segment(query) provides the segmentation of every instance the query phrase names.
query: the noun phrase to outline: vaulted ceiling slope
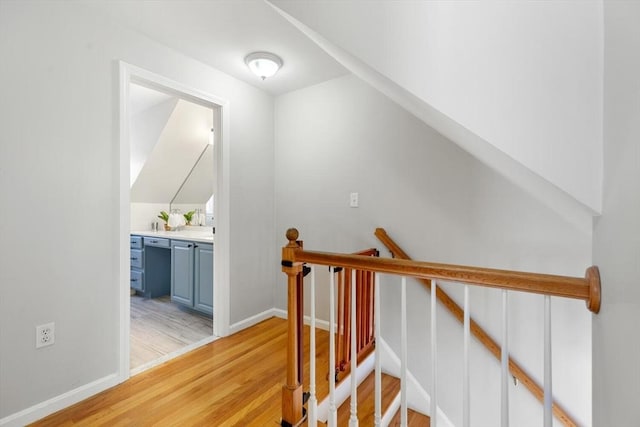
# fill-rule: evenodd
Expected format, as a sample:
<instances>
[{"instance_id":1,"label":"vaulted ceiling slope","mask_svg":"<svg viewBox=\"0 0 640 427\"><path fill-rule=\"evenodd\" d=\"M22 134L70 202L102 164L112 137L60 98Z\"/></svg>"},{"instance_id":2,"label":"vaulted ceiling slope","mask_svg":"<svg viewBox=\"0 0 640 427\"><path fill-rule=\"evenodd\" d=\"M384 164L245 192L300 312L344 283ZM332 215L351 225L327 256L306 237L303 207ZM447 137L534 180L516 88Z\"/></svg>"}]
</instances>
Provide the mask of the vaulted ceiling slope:
<instances>
[{"instance_id":1,"label":"vaulted ceiling slope","mask_svg":"<svg viewBox=\"0 0 640 427\"><path fill-rule=\"evenodd\" d=\"M599 2L466 2L326 1L302 2L287 0L270 0L271 5L351 71L377 88L475 156L556 209L587 222L601 210L602 161L602 51L603 33L602 6Z\"/></svg>"}]
</instances>

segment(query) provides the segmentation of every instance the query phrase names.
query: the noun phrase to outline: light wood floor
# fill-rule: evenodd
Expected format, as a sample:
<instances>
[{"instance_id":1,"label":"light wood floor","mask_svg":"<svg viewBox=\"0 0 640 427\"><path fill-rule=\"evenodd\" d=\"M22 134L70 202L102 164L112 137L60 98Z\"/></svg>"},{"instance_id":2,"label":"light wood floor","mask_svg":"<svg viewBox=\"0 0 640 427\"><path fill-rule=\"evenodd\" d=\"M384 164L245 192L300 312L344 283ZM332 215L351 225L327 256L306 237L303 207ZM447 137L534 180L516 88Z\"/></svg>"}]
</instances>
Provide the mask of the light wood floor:
<instances>
[{"instance_id":1,"label":"light wood floor","mask_svg":"<svg viewBox=\"0 0 640 427\"><path fill-rule=\"evenodd\" d=\"M213 332L212 318L183 308L171 302L169 295L152 299L146 299L140 296L132 295L131 300L130 362L131 370L136 368L189 345L211 336Z\"/></svg>"},{"instance_id":2,"label":"light wood floor","mask_svg":"<svg viewBox=\"0 0 640 427\"><path fill-rule=\"evenodd\" d=\"M124 383L32 424L36 426L198 426L278 426L281 415L281 391L286 372L286 347L287 323L284 319L272 318L231 336L219 339L207 345L133 377ZM328 332L317 330L318 370L316 380L319 399L327 395L328 388L327 376L328 372ZM304 389L308 391L308 358L305 358L305 384ZM308 355L308 327L305 332L305 351Z\"/></svg>"}]
</instances>

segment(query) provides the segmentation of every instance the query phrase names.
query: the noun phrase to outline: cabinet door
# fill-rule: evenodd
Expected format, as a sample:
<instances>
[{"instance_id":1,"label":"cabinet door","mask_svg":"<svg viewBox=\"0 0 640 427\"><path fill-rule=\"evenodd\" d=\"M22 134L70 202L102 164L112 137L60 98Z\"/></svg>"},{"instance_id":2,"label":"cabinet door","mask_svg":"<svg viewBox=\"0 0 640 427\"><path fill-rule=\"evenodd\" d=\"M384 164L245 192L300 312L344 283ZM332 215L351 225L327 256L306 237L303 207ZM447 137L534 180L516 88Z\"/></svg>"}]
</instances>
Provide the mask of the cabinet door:
<instances>
[{"instance_id":1,"label":"cabinet door","mask_svg":"<svg viewBox=\"0 0 640 427\"><path fill-rule=\"evenodd\" d=\"M214 270L213 255L213 245L204 244L198 243L195 249L195 294L194 309L211 314L213 313L213 274Z\"/></svg>"},{"instance_id":2,"label":"cabinet door","mask_svg":"<svg viewBox=\"0 0 640 427\"><path fill-rule=\"evenodd\" d=\"M141 249L130 249L130 267L133 269L142 269L143 267L143 261L144 251Z\"/></svg>"},{"instance_id":3,"label":"cabinet door","mask_svg":"<svg viewBox=\"0 0 640 427\"><path fill-rule=\"evenodd\" d=\"M138 291L144 291L144 274L142 271L136 270L131 270L130 273L130 287Z\"/></svg>"},{"instance_id":4,"label":"cabinet door","mask_svg":"<svg viewBox=\"0 0 640 427\"><path fill-rule=\"evenodd\" d=\"M194 257L194 243L178 241L172 241L171 246L171 299L176 302L193 307L193 291L194 279L193 275Z\"/></svg>"}]
</instances>

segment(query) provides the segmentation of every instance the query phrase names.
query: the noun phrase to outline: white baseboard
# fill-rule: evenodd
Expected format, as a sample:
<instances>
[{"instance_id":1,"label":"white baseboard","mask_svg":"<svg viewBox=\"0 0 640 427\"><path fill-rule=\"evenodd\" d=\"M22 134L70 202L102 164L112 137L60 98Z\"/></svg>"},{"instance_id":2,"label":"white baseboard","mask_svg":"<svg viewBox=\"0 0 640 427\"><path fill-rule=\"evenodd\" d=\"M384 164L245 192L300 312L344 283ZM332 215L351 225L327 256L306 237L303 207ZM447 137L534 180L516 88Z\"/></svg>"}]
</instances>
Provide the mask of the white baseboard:
<instances>
[{"instance_id":1,"label":"white baseboard","mask_svg":"<svg viewBox=\"0 0 640 427\"><path fill-rule=\"evenodd\" d=\"M415 411L426 415L430 415L430 396L413 375L410 371L407 371L407 403L408 407ZM400 359L384 340L381 337L377 350L381 352L381 359L382 371L400 379ZM439 406L437 409L437 424L440 426L454 427L454 425Z\"/></svg>"},{"instance_id":2,"label":"white baseboard","mask_svg":"<svg viewBox=\"0 0 640 427\"><path fill-rule=\"evenodd\" d=\"M328 331L329 329L329 322L325 320L316 319L316 328ZM273 315L283 319L287 319L287 311L281 309L273 308ZM311 321L310 316L304 315L304 325L310 325Z\"/></svg>"},{"instance_id":3,"label":"white baseboard","mask_svg":"<svg viewBox=\"0 0 640 427\"><path fill-rule=\"evenodd\" d=\"M254 325L272 317L277 316L274 312L275 309L269 309L262 312L240 321L230 325L229 330L229 335L231 335Z\"/></svg>"},{"instance_id":4,"label":"white baseboard","mask_svg":"<svg viewBox=\"0 0 640 427\"><path fill-rule=\"evenodd\" d=\"M55 397L8 416L0 419L0 426L11 427L21 427L31 423L51 414L81 401L118 384L118 375L114 373L74 389Z\"/></svg>"}]
</instances>

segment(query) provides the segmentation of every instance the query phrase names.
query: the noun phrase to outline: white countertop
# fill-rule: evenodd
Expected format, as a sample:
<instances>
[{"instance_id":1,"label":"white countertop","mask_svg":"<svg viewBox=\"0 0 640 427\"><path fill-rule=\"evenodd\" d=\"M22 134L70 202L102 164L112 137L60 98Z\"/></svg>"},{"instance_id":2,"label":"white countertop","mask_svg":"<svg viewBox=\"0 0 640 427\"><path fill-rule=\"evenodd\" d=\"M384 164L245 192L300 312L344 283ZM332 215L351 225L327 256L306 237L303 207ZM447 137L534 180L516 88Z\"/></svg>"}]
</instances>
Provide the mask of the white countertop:
<instances>
[{"instance_id":1,"label":"white countertop","mask_svg":"<svg viewBox=\"0 0 640 427\"><path fill-rule=\"evenodd\" d=\"M204 232L200 230L195 230L185 229L177 231L159 231L155 232L150 230L146 231L131 231L130 235L138 235L148 237L155 237L179 240L185 240L204 243L214 243L214 236L211 227L207 227L208 232Z\"/></svg>"}]
</instances>

